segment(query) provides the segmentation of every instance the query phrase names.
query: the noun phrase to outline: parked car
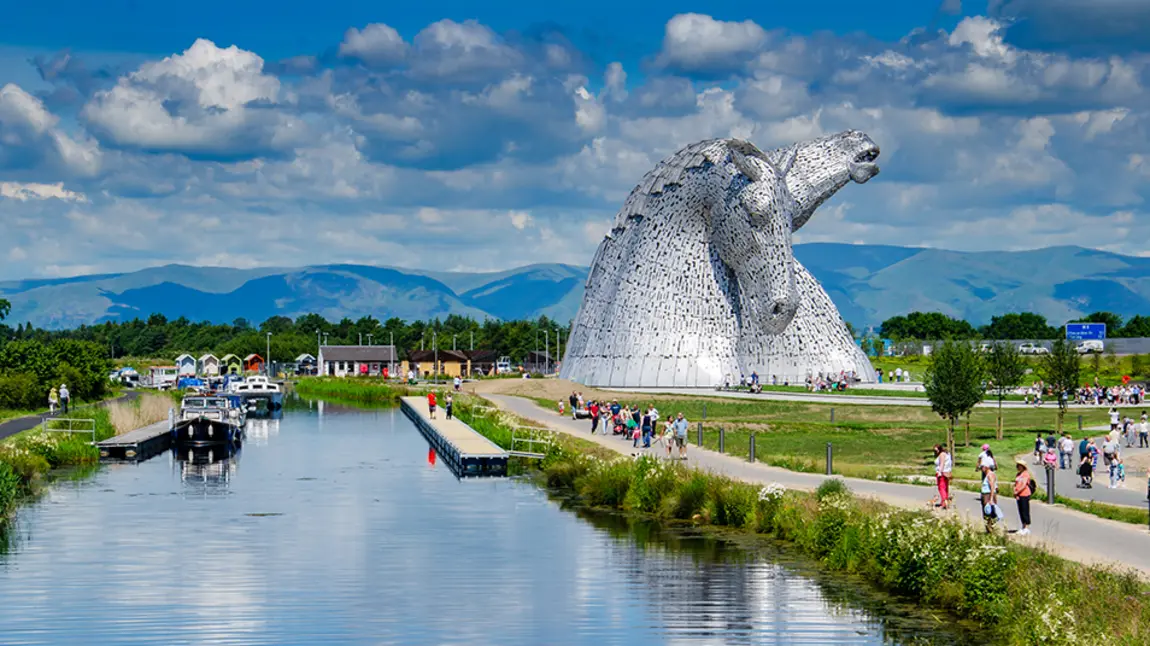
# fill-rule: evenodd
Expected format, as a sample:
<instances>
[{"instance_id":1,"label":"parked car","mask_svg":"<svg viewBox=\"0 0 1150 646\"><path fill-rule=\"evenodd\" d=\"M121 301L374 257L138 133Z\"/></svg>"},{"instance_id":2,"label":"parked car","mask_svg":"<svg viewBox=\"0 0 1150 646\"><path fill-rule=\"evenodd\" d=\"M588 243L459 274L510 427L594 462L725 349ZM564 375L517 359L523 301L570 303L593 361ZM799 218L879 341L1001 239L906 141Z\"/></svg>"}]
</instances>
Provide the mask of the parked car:
<instances>
[{"instance_id":1,"label":"parked car","mask_svg":"<svg viewBox=\"0 0 1150 646\"><path fill-rule=\"evenodd\" d=\"M1019 345L1019 351L1021 354L1032 355L1038 355L1049 354L1050 350L1040 344L1030 343L1023 343Z\"/></svg>"},{"instance_id":2,"label":"parked car","mask_svg":"<svg viewBox=\"0 0 1150 646\"><path fill-rule=\"evenodd\" d=\"M1104 343L1100 340L1086 340L1079 343L1076 347L1076 351L1080 354L1102 353L1104 350Z\"/></svg>"},{"instance_id":3,"label":"parked car","mask_svg":"<svg viewBox=\"0 0 1150 646\"><path fill-rule=\"evenodd\" d=\"M993 343L984 342L979 345L978 351L981 353L990 353L993 349Z\"/></svg>"},{"instance_id":4,"label":"parked car","mask_svg":"<svg viewBox=\"0 0 1150 646\"><path fill-rule=\"evenodd\" d=\"M509 374L513 372L513 370L510 357L505 356L499 358L496 364L496 370L497 374Z\"/></svg>"}]
</instances>

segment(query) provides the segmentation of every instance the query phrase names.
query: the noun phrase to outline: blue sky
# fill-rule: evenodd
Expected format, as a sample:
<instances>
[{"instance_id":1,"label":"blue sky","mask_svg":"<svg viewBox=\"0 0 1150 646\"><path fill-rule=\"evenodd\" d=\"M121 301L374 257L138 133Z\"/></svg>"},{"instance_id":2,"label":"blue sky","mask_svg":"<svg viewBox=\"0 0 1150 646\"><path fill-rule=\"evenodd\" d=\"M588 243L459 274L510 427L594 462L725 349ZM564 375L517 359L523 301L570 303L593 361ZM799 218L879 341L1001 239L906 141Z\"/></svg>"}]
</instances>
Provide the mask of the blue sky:
<instances>
[{"instance_id":1,"label":"blue sky","mask_svg":"<svg viewBox=\"0 0 1150 646\"><path fill-rule=\"evenodd\" d=\"M974 250L1077 244L1133 254L1146 254L1150 99L1150 4L1142 0L1036 0L753 3L727 1L646 3L629 0L570 3L390 3L332 0L323 4L210 0L192 5L124 0L102 3L68 1L7 6L0 28L0 279L130 270L168 262L238 266L351 262L484 271L544 260L586 264L627 192L659 159L700 138L741 137L768 148L852 128L867 131L883 148L881 176L865 186L848 187L805 226L799 240L915 245Z\"/></svg>"}]
</instances>

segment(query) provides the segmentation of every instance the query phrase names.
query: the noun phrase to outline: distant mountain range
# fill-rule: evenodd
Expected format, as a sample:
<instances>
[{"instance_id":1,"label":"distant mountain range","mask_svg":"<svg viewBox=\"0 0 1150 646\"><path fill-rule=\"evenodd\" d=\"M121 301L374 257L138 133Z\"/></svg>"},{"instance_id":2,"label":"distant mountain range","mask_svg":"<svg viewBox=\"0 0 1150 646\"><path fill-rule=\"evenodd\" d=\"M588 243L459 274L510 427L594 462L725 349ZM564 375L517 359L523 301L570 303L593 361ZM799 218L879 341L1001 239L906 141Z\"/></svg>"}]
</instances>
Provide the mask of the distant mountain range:
<instances>
[{"instance_id":1,"label":"distant mountain range","mask_svg":"<svg viewBox=\"0 0 1150 646\"><path fill-rule=\"evenodd\" d=\"M112 320L129 320L159 312L170 318L229 322L241 317L255 323L277 314L294 318L311 311L332 320L369 314L379 318L427 319L457 314L478 318L523 319L544 315L564 322L576 316L588 269L560 264L538 264L495 273L438 272L358 265L327 265L298 268L240 269L170 265L128 273L0 282L0 295L13 304L8 323L29 322L44 328L66 328ZM1094 311L1111 311L1125 316L1150 313L1150 260L1076 247L1057 247L1021 252L963 252L890 246L814 243L795 246L795 255L820 280L846 319L857 327L876 326L890 316L915 311L939 311L980 325L999 313L1026 311L1042 314L1054 325Z\"/></svg>"}]
</instances>

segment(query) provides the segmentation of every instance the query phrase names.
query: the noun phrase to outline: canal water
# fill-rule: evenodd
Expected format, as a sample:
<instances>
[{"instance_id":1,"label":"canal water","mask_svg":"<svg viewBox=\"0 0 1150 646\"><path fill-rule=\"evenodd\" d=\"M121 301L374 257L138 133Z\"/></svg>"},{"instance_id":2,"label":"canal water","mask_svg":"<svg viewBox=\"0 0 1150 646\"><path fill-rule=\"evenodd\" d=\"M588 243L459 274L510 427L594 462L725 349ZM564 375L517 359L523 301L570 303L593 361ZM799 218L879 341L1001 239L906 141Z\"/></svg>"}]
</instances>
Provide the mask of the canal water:
<instances>
[{"instance_id":1,"label":"canal water","mask_svg":"<svg viewBox=\"0 0 1150 646\"><path fill-rule=\"evenodd\" d=\"M969 642L970 636L895 603L860 592L859 584L832 578L776 549L738 547L712 537L663 532L653 525L567 509L531 483L514 479L457 479L434 455L418 431L398 410L365 411L315 403L287 411L281 420L251 420L244 449L229 458L164 454L137 465L107 465L89 477L54 484L42 499L21 511L8 553L0 556L0 644L665 644L953 644Z\"/></svg>"}]
</instances>

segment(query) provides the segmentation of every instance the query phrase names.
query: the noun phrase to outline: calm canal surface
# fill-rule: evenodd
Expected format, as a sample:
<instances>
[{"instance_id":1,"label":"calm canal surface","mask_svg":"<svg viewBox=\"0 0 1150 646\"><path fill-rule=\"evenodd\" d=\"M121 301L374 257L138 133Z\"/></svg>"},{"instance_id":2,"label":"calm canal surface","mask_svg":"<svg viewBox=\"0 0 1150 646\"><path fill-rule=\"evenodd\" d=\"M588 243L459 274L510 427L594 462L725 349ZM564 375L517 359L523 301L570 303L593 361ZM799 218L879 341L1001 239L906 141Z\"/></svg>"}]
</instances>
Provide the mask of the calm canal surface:
<instances>
[{"instance_id":1,"label":"calm canal surface","mask_svg":"<svg viewBox=\"0 0 1150 646\"><path fill-rule=\"evenodd\" d=\"M960 643L971 638L858 591L859 585L832 579L770 548L743 549L711 538L669 533L617 517L570 511L528 482L511 479L458 480L440 463L431 464L427 442L399 410L363 411L317 404L288 411L282 419L249 421L248 441L236 457L209 466L189 465L167 453L138 465L107 465L90 478L54 484L41 501L22 510L9 554L0 556L0 641L4 644L316 644L599 644L728 643L809 644Z\"/></svg>"}]
</instances>

